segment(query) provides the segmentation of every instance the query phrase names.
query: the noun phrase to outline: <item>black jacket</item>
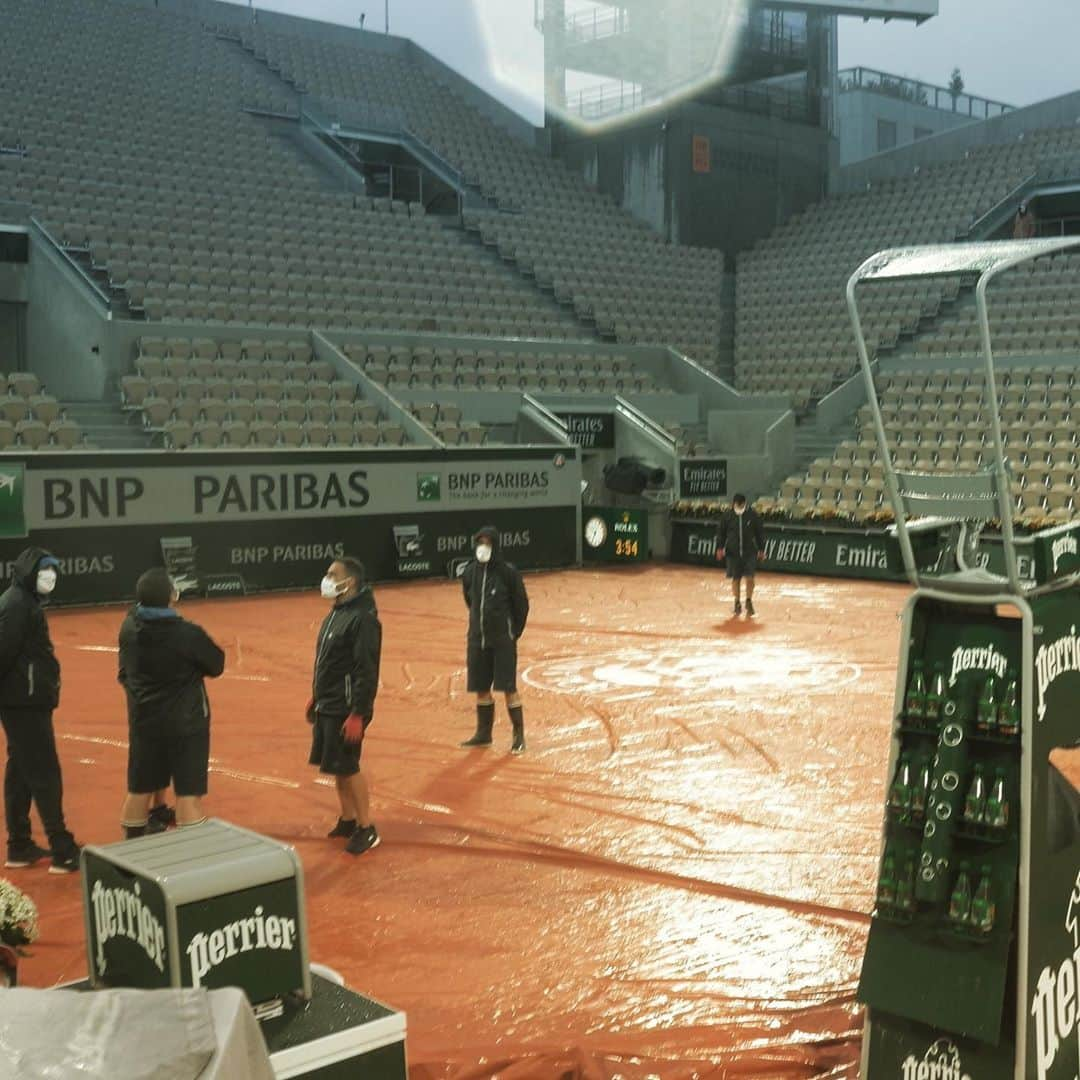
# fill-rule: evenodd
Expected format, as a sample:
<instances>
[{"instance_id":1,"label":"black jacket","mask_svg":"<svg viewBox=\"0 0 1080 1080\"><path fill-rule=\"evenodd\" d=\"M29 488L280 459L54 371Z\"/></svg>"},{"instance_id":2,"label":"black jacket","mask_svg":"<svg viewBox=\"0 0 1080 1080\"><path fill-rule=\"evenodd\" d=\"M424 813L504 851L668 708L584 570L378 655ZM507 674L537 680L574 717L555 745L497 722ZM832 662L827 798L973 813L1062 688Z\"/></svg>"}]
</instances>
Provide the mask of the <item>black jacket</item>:
<instances>
[{"instance_id":1,"label":"black jacket","mask_svg":"<svg viewBox=\"0 0 1080 1080\"><path fill-rule=\"evenodd\" d=\"M752 507L748 506L741 517L731 509L724 512L717 529L717 545L724 548L727 554L738 557L756 556L764 550L765 544L764 531L760 517Z\"/></svg>"},{"instance_id":2,"label":"black jacket","mask_svg":"<svg viewBox=\"0 0 1080 1080\"><path fill-rule=\"evenodd\" d=\"M201 627L184 619L172 608L147 608L137 605L124 620L119 633L119 680L125 688L128 704L129 724L143 732L163 736L187 735L209 730L210 710L203 678L220 676L224 669L225 654Z\"/></svg>"},{"instance_id":3,"label":"black jacket","mask_svg":"<svg viewBox=\"0 0 1080 1080\"><path fill-rule=\"evenodd\" d=\"M336 604L323 622L317 641L312 694L317 712L342 718L354 712L370 722L377 693L381 652L381 629L373 593L369 586L364 586L356 596L343 603Z\"/></svg>"},{"instance_id":4,"label":"black jacket","mask_svg":"<svg viewBox=\"0 0 1080 1080\"><path fill-rule=\"evenodd\" d=\"M483 565L474 559L467 563L462 574L462 583L465 602L469 610L468 640L485 648L512 640L516 641L524 632L529 611L529 602L521 573L514 565L502 560L496 541L490 562Z\"/></svg>"},{"instance_id":5,"label":"black jacket","mask_svg":"<svg viewBox=\"0 0 1080 1080\"><path fill-rule=\"evenodd\" d=\"M36 578L39 562L50 555L43 548L31 547L22 552L15 562L12 583L0 598L0 707L53 709L58 705L60 689L60 665L55 655L42 605L36 591Z\"/></svg>"}]
</instances>

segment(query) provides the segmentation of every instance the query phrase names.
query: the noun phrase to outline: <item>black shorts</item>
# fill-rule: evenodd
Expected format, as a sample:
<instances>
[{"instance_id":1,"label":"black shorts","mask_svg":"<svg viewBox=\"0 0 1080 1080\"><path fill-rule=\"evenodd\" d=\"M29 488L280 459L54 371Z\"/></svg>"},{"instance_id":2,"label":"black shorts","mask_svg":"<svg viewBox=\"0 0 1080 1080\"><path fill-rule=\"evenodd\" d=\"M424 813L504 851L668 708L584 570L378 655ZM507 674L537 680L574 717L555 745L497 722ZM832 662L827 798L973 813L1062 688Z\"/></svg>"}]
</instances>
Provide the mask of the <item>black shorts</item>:
<instances>
[{"instance_id":1,"label":"black shorts","mask_svg":"<svg viewBox=\"0 0 1080 1080\"><path fill-rule=\"evenodd\" d=\"M517 644L512 640L507 640L485 648L478 643L469 642L467 649L467 690L471 693L485 693L493 690L504 693L516 693Z\"/></svg>"},{"instance_id":2,"label":"black shorts","mask_svg":"<svg viewBox=\"0 0 1080 1080\"><path fill-rule=\"evenodd\" d=\"M148 794L172 786L177 796L193 797L207 795L208 784L209 731L173 736L162 736L140 732L136 729L130 733L127 780L128 792L135 794Z\"/></svg>"},{"instance_id":3,"label":"black shorts","mask_svg":"<svg viewBox=\"0 0 1080 1080\"><path fill-rule=\"evenodd\" d=\"M321 773L338 776L354 776L359 770L362 742L350 744L345 741L341 731L347 716L332 716L319 712L312 726L312 745L308 764L318 766Z\"/></svg>"},{"instance_id":4,"label":"black shorts","mask_svg":"<svg viewBox=\"0 0 1080 1080\"><path fill-rule=\"evenodd\" d=\"M756 554L749 554L742 556L726 553L725 557L727 576L733 579L740 579L744 577L754 577L757 559Z\"/></svg>"}]
</instances>

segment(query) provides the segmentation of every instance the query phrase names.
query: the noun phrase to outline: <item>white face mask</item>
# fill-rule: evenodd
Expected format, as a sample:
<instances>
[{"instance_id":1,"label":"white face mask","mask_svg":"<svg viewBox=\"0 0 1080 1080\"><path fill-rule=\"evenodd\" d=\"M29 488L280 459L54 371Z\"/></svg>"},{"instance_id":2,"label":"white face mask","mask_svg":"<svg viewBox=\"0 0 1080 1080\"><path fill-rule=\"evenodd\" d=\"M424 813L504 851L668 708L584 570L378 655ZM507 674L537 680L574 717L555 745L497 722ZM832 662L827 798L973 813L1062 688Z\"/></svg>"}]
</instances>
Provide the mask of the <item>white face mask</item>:
<instances>
[{"instance_id":1,"label":"white face mask","mask_svg":"<svg viewBox=\"0 0 1080 1080\"><path fill-rule=\"evenodd\" d=\"M51 568L46 568L39 571L36 578L36 590L39 595L49 595L55 588L57 581L57 573L55 569Z\"/></svg>"},{"instance_id":2,"label":"white face mask","mask_svg":"<svg viewBox=\"0 0 1080 1080\"><path fill-rule=\"evenodd\" d=\"M320 590L321 594L324 599L335 599L348 589L344 582L339 582L328 575L321 580Z\"/></svg>"},{"instance_id":3,"label":"white face mask","mask_svg":"<svg viewBox=\"0 0 1080 1080\"><path fill-rule=\"evenodd\" d=\"M476 546L475 553L478 563L485 564L490 561L492 553L492 549L491 545L481 544Z\"/></svg>"},{"instance_id":4,"label":"white face mask","mask_svg":"<svg viewBox=\"0 0 1080 1080\"><path fill-rule=\"evenodd\" d=\"M745 512L746 506L741 506L743 507L738 507L734 508L734 511L737 516L742 516Z\"/></svg>"}]
</instances>

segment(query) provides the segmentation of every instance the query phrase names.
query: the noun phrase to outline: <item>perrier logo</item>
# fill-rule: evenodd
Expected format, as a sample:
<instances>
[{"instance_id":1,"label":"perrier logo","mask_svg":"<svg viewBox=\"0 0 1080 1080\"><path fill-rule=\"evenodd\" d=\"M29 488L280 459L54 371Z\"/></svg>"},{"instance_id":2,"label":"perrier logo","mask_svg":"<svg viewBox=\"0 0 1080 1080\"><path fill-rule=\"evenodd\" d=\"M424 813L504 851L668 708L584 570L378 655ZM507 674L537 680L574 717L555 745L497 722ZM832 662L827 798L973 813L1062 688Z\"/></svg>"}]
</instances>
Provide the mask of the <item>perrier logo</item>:
<instances>
[{"instance_id":1,"label":"perrier logo","mask_svg":"<svg viewBox=\"0 0 1080 1080\"><path fill-rule=\"evenodd\" d=\"M19 462L5 462L0 465L0 538L21 538L27 535L24 512L24 465Z\"/></svg>"},{"instance_id":2,"label":"perrier logo","mask_svg":"<svg viewBox=\"0 0 1080 1080\"><path fill-rule=\"evenodd\" d=\"M441 500L441 478L439 473L418 473L416 480L416 490L417 500L421 502Z\"/></svg>"}]
</instances>

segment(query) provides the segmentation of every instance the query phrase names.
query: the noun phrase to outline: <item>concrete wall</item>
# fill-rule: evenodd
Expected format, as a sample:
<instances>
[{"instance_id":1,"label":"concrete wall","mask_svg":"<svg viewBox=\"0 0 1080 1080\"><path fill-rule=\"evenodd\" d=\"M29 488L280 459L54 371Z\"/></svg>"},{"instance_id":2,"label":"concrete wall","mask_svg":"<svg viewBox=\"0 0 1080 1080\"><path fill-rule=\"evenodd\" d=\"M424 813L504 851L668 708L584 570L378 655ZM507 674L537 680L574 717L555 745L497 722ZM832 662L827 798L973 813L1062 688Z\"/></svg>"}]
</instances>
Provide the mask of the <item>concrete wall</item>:
<instances>
[{"instance_id":1,"label":"concrete wall","mask_svg":"<svg viewBox=\"0 0 1080 1080\"><path fill-rule=\"evenodd\" d=\"M738 411L714 410L708 413L709 444L717 449L713 455L727 459L729 495L741 491L752 497L773 490L775 478L790 471L795 461L794 445L795 427L794 413L786 409Z\"/></svg>"},{"instance_id":2,"label":"concrete wall","mask_svg":"<svg viewBox=\"0 0 1080 1080\"><path fill-rule=\"evenodd\" d=\"M796 212L821 199L826 192L828 175L836 153L836 142L820 129L729 109L686 102L597 134L586 134L563 128L558 134L557 151L569 165L645 223L674 242L715 247L731 253L748 248ZM693 172L693 137L707 137L710 145L710 172Z\"/></svg>"},{"instance_id":3,"label":"concrete wall","mask_svg":"<svg viewBox=\"0 0 1080 1080\"><path fill-rule=\"evenodd\" d=\"M872 182L910 176L916 166L929 166L962 158L965 151L1014 142L1024 133L1047 128L1075 126L1080 120L1080 90L977 123L966 125L925 139L906 147L885 153L837 170L832 189L839 194L864 190Z\"/></svg>"},{"instance_id":4,"label":"concrete wall","mask_svg":"<svg viewBox=\"0 0 1080 1080\"><path fill-rule=\"evenodd\" d=\"M31 237L31 247L27 278L26 348L28 369L36 373L52 394L65 400L84 401L102 400L111 381L115 350L112 331L115 324L108 320L103 305L58 251L34 233Z\"/></svg>"},{"instance_id":5,"label":"concrete wall","mask_svg":"<svg viewBox=\"0 0 1080 1080\"><path fill-rule=\"evenodd\" d=\"M916 142L916 129L923 129L935 134L979 121L961 113L955 113L867 90L850 90L838 95L837 109L840 141L839 162L841 167L878 154L878 120L891 121L896 125L897 135L895 148L904 147Z\"/></svg>"}]
</instances>

